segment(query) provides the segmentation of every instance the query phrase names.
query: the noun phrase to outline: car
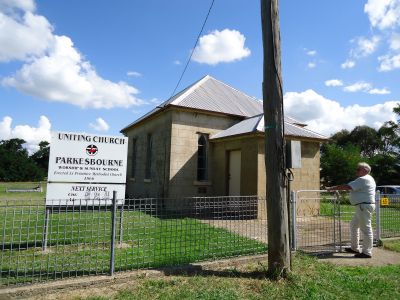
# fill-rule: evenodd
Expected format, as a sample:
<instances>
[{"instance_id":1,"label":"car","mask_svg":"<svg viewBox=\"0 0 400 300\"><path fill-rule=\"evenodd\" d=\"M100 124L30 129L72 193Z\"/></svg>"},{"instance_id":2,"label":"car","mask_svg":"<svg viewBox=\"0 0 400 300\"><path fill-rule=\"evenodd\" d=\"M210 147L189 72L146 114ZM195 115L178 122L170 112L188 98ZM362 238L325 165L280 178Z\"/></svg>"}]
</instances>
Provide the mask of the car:
<instances>
[{"instance_id":1,"label":"car","mask_svg":"<svg viewBox=\"0 0 400 300\"><path fill-rule=\"evenodd\" d=\"M389 203L400 203L400 185L381 185L376 187L376 190L380 192L381 196L381 198L387 198L389 199Z\"/></svg>"}]
</instances>

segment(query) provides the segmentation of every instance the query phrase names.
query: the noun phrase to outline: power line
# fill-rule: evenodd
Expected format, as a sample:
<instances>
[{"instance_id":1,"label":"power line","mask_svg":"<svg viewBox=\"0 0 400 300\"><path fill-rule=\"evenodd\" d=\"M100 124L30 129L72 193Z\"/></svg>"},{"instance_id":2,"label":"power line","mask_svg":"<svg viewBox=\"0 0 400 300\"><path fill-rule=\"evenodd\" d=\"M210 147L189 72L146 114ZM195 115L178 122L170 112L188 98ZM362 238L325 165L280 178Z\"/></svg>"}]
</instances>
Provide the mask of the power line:
<instances>
[{"instance_id":1,"label":"power line","mask_svg":"<svg viewBox=\"0 0 400 300\"><path fill-rule=\"evenodd\" d=\"M171 98L175 93L187 69L190 62L195 49L198 43L200 37L202 33L207 21L210 14L215 1L216 0L212 0L212 1L207 14L200 31L197 37L196 41L188 59L181 75L170 97Z\"/></svg>"}]
</instances>

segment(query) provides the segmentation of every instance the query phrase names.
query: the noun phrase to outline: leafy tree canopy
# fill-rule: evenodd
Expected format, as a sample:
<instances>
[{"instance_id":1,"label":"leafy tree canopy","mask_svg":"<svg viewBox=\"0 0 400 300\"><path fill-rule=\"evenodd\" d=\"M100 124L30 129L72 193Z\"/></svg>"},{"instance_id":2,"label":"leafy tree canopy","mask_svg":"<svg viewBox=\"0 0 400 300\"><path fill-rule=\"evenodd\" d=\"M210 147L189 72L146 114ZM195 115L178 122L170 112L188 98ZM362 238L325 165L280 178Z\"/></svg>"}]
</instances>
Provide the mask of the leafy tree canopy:
<instances>
[{"instance_id":1,"label":"leafy tree canopy","mask_svg":"<svg viewBox=\"0 0 400 300\"><path fill-rule=\"evenodd\" d=\"M29 155L27 150L23 146L26 142L22 139L14 138L16 139L4 140L0 140L0 181L33 181L42 180L47 174L47 167L41 166ZM43 152L45 153L46 144L43 144ZM44 159L44 154L40 156Z\"/></svg>"}]
</instances>

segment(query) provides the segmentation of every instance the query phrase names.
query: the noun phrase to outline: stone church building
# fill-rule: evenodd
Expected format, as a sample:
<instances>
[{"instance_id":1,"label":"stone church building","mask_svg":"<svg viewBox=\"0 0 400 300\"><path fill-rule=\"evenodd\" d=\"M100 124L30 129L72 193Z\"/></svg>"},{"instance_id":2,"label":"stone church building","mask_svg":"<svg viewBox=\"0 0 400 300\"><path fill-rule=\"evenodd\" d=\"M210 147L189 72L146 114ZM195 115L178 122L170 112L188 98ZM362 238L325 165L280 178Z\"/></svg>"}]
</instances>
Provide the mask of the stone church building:
<instances>
[{"instance_id":1,"label":"stone church building","mask_svg":"<svg viewBox=\"0 0 400 300\"><path fill-rule=\"evenodd\" d=\"M129 138L126 196L130 198L145 197L171 198L240 195L252 195L265 196L266 181L264 159L264 126L262 102L210 76L205 76L120 131ZM285 141L299 141L301 152L301 168L293 169L294 177L292 184L292 190L307 189L318 190L320 185L320 143L326 141L327 137L307 129L307 125L285 116Z\"/></svg>"}]
</instances>

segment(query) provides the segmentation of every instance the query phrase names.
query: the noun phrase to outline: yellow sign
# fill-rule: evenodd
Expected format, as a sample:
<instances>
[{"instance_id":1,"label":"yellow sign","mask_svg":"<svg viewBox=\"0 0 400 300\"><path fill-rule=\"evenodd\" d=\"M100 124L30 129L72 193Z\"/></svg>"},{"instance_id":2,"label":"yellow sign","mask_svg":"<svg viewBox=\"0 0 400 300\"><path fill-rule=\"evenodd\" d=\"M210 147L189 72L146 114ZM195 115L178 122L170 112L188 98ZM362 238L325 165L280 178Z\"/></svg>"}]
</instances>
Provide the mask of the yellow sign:
<instances>
[{"instance_id":1,"label":"yellow sign","mask_svg":"<svg viewBox=\"0 0 400 300\"><path fill-rule=\"evenodd\" d=\"M381 206L388 206L389 204L389 198L381 198L380 201Z\"/></svg>"}]
</instances>

